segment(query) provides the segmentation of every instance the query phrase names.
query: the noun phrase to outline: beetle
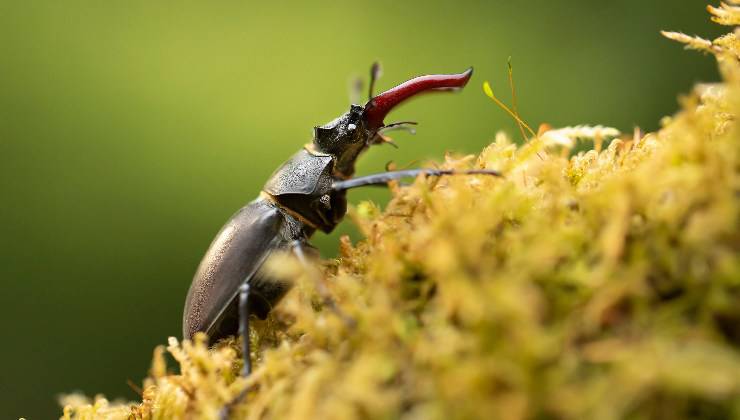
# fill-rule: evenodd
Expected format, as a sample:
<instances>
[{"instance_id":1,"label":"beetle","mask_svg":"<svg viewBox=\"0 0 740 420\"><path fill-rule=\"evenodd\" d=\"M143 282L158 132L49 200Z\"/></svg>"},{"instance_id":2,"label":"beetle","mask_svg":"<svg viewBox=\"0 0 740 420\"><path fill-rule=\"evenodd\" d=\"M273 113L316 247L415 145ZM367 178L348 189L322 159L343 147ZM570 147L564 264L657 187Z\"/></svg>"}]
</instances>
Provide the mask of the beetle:
<instances>
[{"instance_id":1,"label":"beetle","mask_svg":"<svg viewBox=\"0 0 740 420\"><path fill-rule=\"evenodd\" d=\"M307 241L316 231L331 232L344 217L347 207L346 193L348 189L369 185L383 185L392 180L420 175L483 174L498 175L497 171L485 170L458 171L437 169L417 169L386 172L352 179L357 158L371 146L389 141L382 133L388 129L400 127L407 123L384 124L384 119L391 110L402 102L423 92L462 89L471 78L472 68L458 74L441 74L416 77L373 97L372 88L380 69L374 64L371 74L369 101L363 106L352 104L348 112L324 125L314 127L312 140L277 169L268 180L257 198L236 212L217 234L198 267L187 295L183 317L183 336L190 339L197 332L205 332L211 342L239 333L243 339L244 367L241 374L248 375L251 369L249 345L249 315L263 319L290 288L291 284L268 278L260 269L268 257L276 251L292 251L303 263L311 248Z\"/></svg>"}]
</instances>

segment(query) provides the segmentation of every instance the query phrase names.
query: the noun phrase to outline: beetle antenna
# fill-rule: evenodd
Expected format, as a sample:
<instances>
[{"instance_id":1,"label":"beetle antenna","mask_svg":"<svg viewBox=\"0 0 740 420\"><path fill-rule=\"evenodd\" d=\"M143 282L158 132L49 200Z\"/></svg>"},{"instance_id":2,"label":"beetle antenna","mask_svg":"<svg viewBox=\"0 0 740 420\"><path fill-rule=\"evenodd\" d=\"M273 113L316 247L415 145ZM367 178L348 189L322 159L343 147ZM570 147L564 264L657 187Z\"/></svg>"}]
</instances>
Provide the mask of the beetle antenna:
<instances>
[{"instance_id":1,"label":"beetle antenna","mask_svg":"<svg viewBox=\"0 0 740 420\"><path fill-rule=\"evenodd\" d=\"M397 149L399 148L398 146L392 138L386 135L379 131L380 132L377 132L372 143L369 144L387 144Z\"/></svg>"},{"instance_id":2,"label":"beetle antenna","mask_svg":"<svg viewBox=\"0 0 740 420\"><path fill-rule=\"evenodd\" d=\"M392 128L400 126L417 125L418 125L418 122L414 121L398 121L400 122L396 122L389 124L388 124L381 128L381 130Z\"/></svg>"},{"instance_id":3,"label":"beetle antenna","mask_svg":"<svg viewBox=\"0 0 740 420\"><path fill-rule=\"evenodd\" d=\"M383 127L383 120L388 113L397 105L413 96L424 92L433 91L439 91L458 90L464 87L467 83L472 75L473 70L472 67L462 73L456 74L428 75L416 77L401 84L370 99L365 106L364 118L369 129L377 129Z\"/></svg>"},{"instance_id":4,"label":"beetle antenna","mask_svg":"<svg viewBox=\"0 0 740 420\"><path fill-rule=\"evenodd\" d=\"M413 126L419 125L418 123L413 121L404 121L400 122L397 122L386 125L379 130L378 132L383 134L390 131L402 130L407 131L411 134L416 134L416 130Z\"/></svg>"},{"instance_id":5,"label":"beetle antenna","mask_svg":"<svg viewBox=\"0 0 740 420\"><path fill-rule=\"evenodd\" d=\"M376 81L382 76L382 69L381 65L379 61L376 61L372 63L370 70L370 76L368 94L368 100L372 98L375 85Z\"/></svg>"}]
</instances>

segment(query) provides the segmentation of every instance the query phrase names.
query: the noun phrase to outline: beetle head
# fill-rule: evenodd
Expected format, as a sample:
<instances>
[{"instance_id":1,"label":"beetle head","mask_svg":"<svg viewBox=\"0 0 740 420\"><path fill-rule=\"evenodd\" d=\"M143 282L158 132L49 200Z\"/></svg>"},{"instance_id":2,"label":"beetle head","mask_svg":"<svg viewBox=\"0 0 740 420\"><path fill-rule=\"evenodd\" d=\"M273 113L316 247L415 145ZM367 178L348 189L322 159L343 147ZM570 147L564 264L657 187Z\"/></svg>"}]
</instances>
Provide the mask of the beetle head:
<instances>
[{"instance_id":1,"label":"beetle head","mask_svg":"<svg viewBox=\"0 0 740 420\"><path fill-rule=\"evenodd\" d=\"M385 127L383 119L395 107L410 98L423 92L459 90L466 85L472 74L472 67L463 73L446 75L429 75L416 77L401 84L370 99L364 106L352 105L347 113L328 123L314 128L314 147L320 152L334 155L336 159L335 169L339 177L350 177L354 171L354 164L358 156L370 145L383 143L378 132Z\"/></svg>"},{"instance_id":2,"label":"beetle head","mask_svg":"<svg viewBox=\"0 0 740 420\"><path fill-rule=\"evenodd\" d=\"M367 130L363 114L364 108L359 105L353 104L348 112L328 123L314 128L313 145L321 152L336 156L336 171L342 176L351 176L354 170L354 162L362 151L367 147L369 137L375 135Z\"/></svg>"}]
</instances>

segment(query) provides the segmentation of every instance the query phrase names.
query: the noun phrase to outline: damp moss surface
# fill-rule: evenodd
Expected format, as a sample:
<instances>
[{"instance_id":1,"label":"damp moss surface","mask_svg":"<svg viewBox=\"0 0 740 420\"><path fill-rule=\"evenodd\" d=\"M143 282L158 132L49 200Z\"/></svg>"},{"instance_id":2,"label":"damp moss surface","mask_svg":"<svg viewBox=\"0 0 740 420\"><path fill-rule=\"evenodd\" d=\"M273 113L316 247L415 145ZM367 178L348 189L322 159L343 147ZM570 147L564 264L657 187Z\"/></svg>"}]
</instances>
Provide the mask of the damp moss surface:
<instances>
[{"instance_id":1,"label":"damp moss surface","mask_svg":"<svg viewBox=\"0 0 740 420\"><path fill-rule=\"evenodd\" d=\"M155 348L150 376L143 381L140 402L117 402L74 395L62 397L63 419L122 419L219 418L225 405L246 390L245 398L226 413L233 419L619 419L740 418L740 149L740 132L737 126L740 92L740 5L733 2L708 9L714 21L731 27L728 34L713 41L671 32L663 35L716 57L723 82L698 86L681 98L681 111L663 120L659 132L622 134L611 128L580 126L556 129L542 125L537 133L531 132L520 146L502 132L478 156L447 156L434 166L455 169L495 169L504 177L479 176L418 177L411 185L390 184L392 199L384 209L366 201L351 209L350 216L366 238L354 244L343 237L338 259L318 262L315 269L305 270L288 256L276 256L267 263L275 276L296 281L296 286L264 322L255 321L252 335L254 372L247 379L238 376L242 361L237 341L230 340L209 348L202 337ZM355 321L350 325L318 297L316 282L323 284L341 312ZM499 103L489 85L485 92ZM176 362L167 366L167 352Z\"/></svg>"}]
</instances>

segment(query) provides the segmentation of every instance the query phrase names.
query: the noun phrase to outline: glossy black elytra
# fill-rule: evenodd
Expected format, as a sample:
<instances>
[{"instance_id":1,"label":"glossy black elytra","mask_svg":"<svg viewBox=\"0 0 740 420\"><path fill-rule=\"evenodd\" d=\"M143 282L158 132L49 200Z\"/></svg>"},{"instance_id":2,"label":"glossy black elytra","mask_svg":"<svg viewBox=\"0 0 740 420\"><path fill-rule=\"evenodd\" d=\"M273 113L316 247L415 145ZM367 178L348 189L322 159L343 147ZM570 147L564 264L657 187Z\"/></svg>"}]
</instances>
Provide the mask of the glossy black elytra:
<instances>
[{"instance_id":1,"label":"glossy black elytra","mask_svg":"<svg viewBox=\"0 0 740 420\"><path fill-rule=\"evenodd\" d=\"M247 338L249 313L264 318L289 289L290 284L267 279L259 269L271 253L280 250L291 250L304 262L308 240L316 230L331 232L346 214L346 190L360 186L384 184L391 180L423 174L434 176L457 174L482 174L499 175L495 171L479 170L456 172L450 170L420 169L387 172L353 179L355 161L369 146L386 142L383 131L403 124L384 124L383 119L399 103L421 92L462 89L472 76L472 68L460 74L420 76L407 81L385 92L370 98L364 106L352 105L347 113L324 125L314 128L313 140L276 170L264 186L258 198L241 209L226 223L211 244L197 270L186 299L183 317L183 336L188 339L201 330L207 334L211 342L238 333ZM244 338L245 376L250 373L249 340ZM371 87L377 73L377 65L371 73Z\"/></svg>"}]
</instances>

